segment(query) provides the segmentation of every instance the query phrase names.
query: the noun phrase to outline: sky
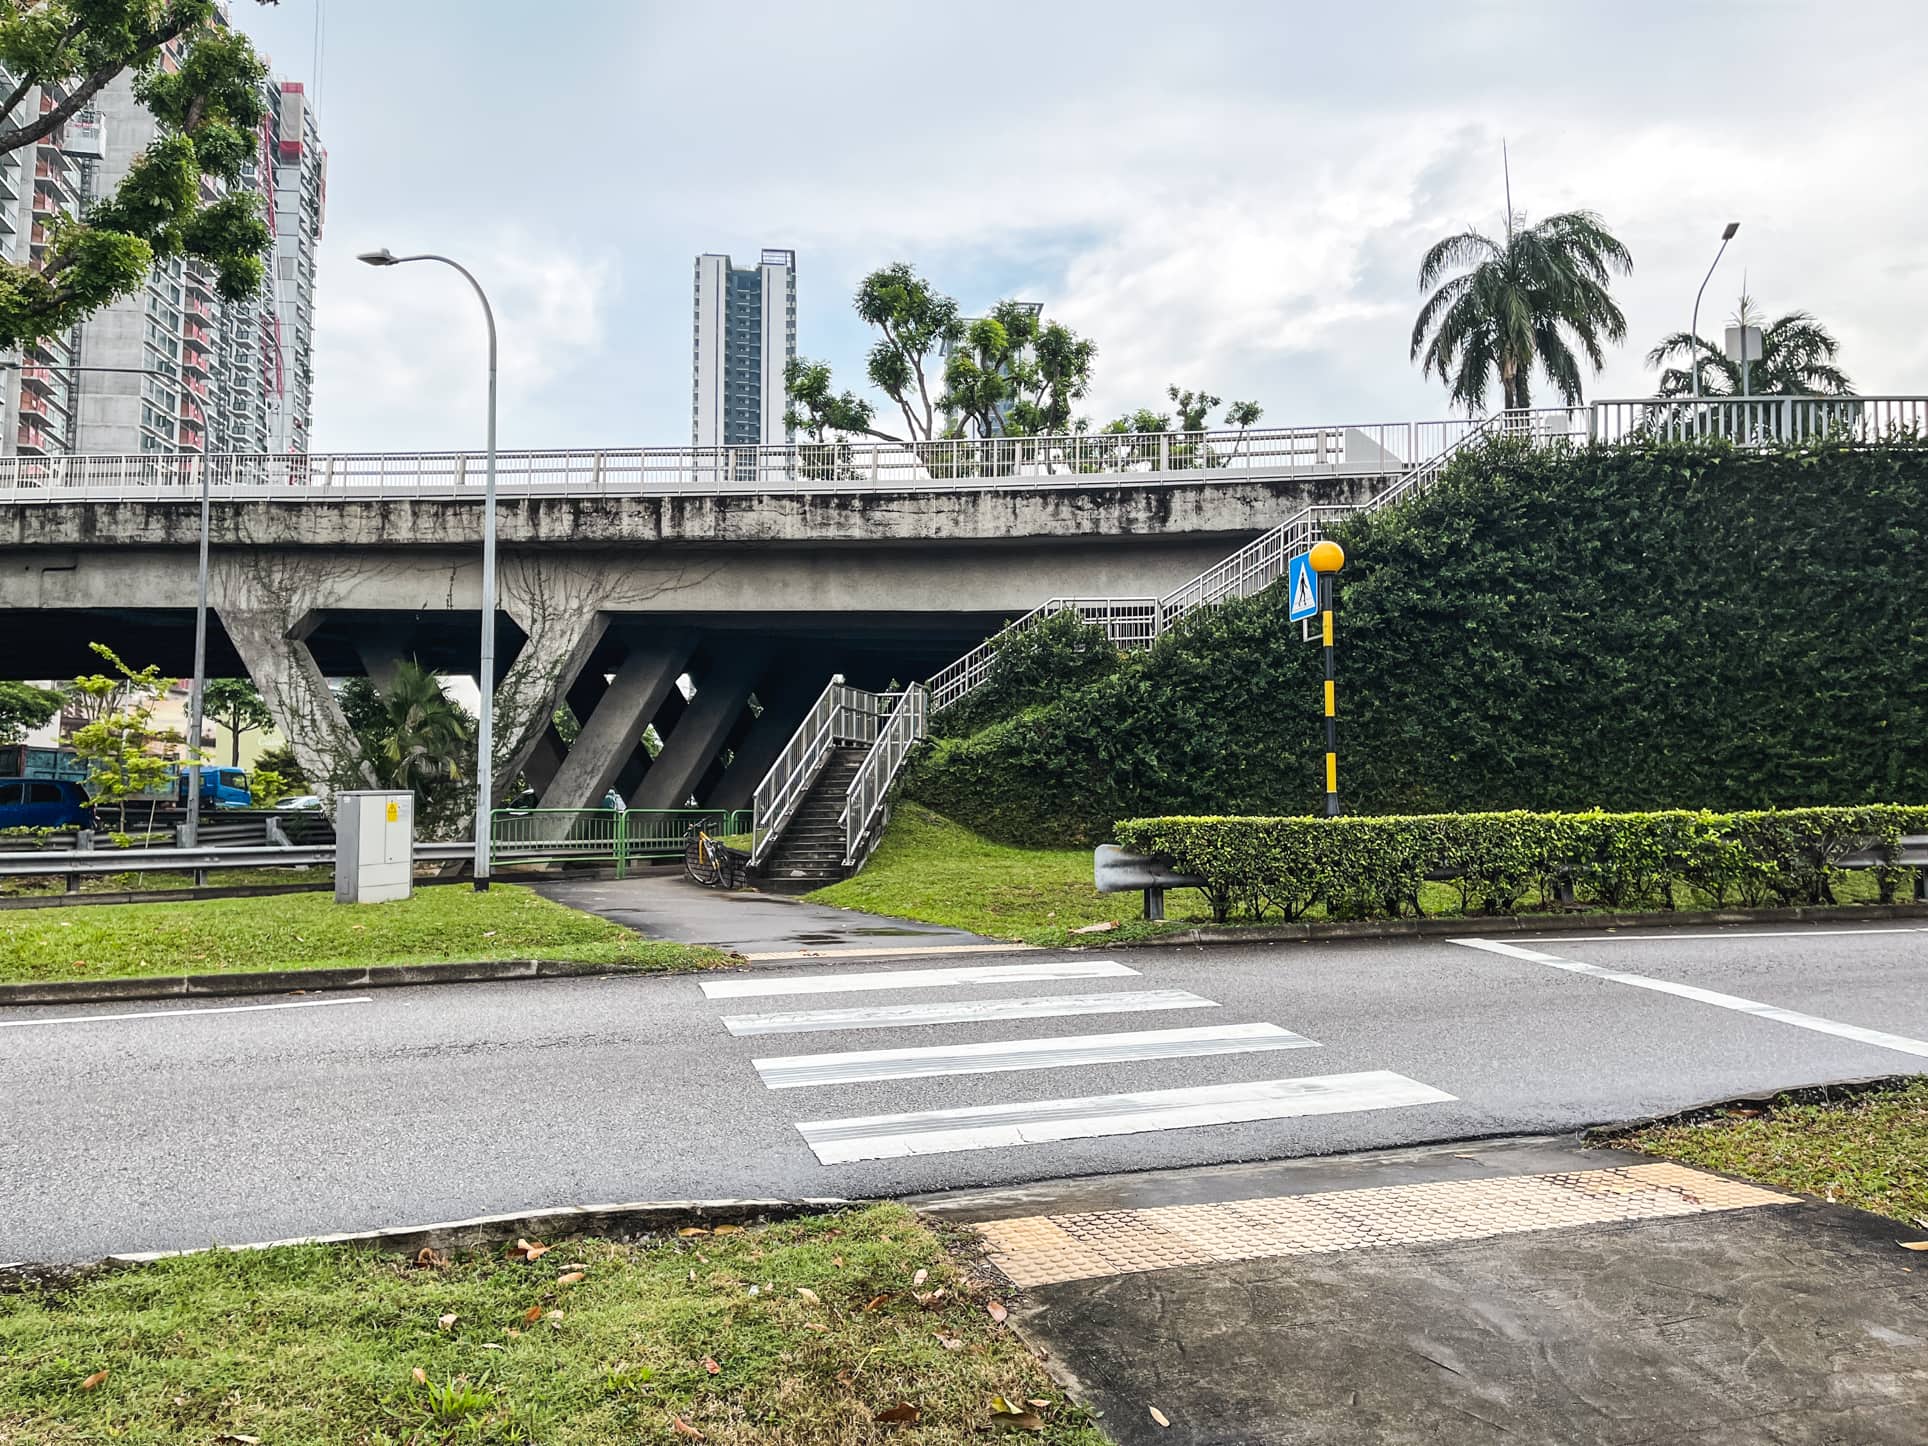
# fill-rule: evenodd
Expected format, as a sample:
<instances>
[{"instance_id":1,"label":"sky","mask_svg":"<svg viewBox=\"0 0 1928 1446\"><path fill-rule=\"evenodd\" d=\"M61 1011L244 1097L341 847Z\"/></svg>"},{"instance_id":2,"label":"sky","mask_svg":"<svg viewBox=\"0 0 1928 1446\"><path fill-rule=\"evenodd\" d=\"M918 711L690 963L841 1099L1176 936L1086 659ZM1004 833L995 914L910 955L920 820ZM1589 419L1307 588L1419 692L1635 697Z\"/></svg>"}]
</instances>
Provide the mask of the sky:
<instances>
[{"instance_id":1,"label":"sky","mask_svg":"<svg viewBox=\"0 0 1928 1446\"><path fill-rule=\"evenodd\" d=\"M849 307L857 281L876 266L907 260L974 314L1006 296L1036 301L1099 348L1086 410L1096 423L1163 398L1167 383L1261 403L1269 426L1451 416L1444 388L1408 360L1419 256L1444 234L1504 228L1506 144L1514 207L1531 219L1576 207L1596 211L1634 254L1634 272L1615 287L1629 330L1588 397L1650 395L1645 353L1662 334L1683 329L1726 222L1741 224L1701 304L1701 333L1717 337L1744 283L1770 316L1805 308L1834 330L1855 389L1869 395L1928 389L1928 183L1919 82L1899 59L1921 43L1918 9L1904 0L1626 0L1612 7L1511 0L1355 5L981 0L967 7L872 3L435 0L233 0L234 15L284 77L309 83L330 163L316 310L316 451L474 448L484 428L484 336L478 308L458 275L437 267L373 270L353 260L363 250L445 251L474 269L494 301L502 338L501 445L544 449L686 444L689 438L691 259L700 252L798 251L799 349L860 391L869 333Z\"/></svg>"}]
</instances>

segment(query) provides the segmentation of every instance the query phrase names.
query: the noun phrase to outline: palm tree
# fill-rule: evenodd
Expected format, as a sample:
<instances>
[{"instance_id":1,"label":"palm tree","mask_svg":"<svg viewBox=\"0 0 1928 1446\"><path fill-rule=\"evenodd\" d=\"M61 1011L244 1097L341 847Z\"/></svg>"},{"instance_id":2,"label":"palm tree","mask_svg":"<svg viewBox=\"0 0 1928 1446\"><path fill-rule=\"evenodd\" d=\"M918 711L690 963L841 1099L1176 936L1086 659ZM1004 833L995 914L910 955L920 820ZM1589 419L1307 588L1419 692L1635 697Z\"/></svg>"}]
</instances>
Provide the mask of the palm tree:
<instances>
[{"instance_id":1,"label":"palm tree","mask_svg":"<svg viewBox=\"0 0 1928 1446\"><path fill-rule=\"evenodd\" d=\"M1748 360L1747 395L1853 395L1850 379L1833 363L1839 345L1831 333L1808 312L1793 310L1761 329L1761 354ZM1647 365L1659 367L1676 358L1684 362L1698 354L1701 394L1709 396L1738 396L1742 394L1742 367L1709 342L1682 331L1669 335L1648 354ZM1693 372L1682 365L1664 369L1657 389L1660 396L1684 396L1694 392ZM1732 324L1739 326L1757 325L1764 319L1744 292Z\"/></svg>"},{"instance_id":2,"label":"palm tree","mask_svg":"<svg viewBox=\"0 0 1928 1446\"><path fill-rule=\"evenodd\" d=\"M399 664L381 699L383 715L378 765L386 787L418 791L436 783L461 779L472 746L469 716L444 694L438 677L412 660Z\"/></svg>"},{"instance_id":3,"label":"palm tree","mask_svg":"<svg viewBox=\"0 0 1928 1446\"><path fill-rule=\"evenodd\" d=\"M1498 374L1505 409L1525 409L1531 405L1531 375L1536 362L1567 405L1583 399L1576 345L1596 372L1604 365L1602 342L1623 340L1626 320L1608 291L1611 274L1631 272L1632 262L1627 248L1591 212L1575 211L1548 217L1530 226L1510 214L1503 242L1471 229L1440 241L1428 251L1419 269L1418 288L1431 293L1414 322L1410 355L1448 385L1452 401L1472 411L1484 410L1491 376ZM1463 271L1442 281L1449 270Z\"/></svg>"}]
</instances>

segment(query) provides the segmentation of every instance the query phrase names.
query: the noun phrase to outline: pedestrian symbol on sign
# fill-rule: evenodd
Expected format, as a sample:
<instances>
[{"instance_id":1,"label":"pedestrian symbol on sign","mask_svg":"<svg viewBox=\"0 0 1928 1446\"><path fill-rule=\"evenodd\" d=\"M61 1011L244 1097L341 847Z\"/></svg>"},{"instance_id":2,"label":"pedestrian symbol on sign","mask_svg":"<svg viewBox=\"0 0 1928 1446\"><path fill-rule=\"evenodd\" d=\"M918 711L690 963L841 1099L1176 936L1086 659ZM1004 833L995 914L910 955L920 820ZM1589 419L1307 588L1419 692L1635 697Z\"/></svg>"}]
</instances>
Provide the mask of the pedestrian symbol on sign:
<instances>
[{"instance_id":1,"label":"pedestrian symbol on sign","mask_svg":"<svg viewBox=\"0 0 1928 1446\"><path fill-rule=\"evenodd\" d=\"M1288 619L1295 622L1311 618L1319 612L1318 584L1307 553L1290 558L1288 573L1289 606Z\"/></svg>"}]
</instances>

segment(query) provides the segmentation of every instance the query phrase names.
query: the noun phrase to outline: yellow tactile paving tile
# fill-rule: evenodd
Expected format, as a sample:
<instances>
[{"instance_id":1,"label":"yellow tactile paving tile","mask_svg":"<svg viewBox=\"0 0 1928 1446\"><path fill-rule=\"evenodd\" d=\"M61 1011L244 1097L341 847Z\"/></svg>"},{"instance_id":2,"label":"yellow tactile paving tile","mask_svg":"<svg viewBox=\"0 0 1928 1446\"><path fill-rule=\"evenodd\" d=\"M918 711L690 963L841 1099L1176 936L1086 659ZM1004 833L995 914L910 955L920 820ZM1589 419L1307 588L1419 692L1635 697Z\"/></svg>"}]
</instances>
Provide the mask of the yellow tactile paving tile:
<instances>
[{"instance_id":1,"label":"yellow tactile paving tile","mask_svg":"<svg viewBox=\"0 0 1928 1446\"><path fill-rule=\"evenodd\" d=\"M1673 1164L1656 1163L1604 1169L1437 1182L1191 1205L1015 1218L978 1224L991 1263L1020 1287L1201 1264L1486 1237L1504 1234L1686 1216L1794 1202L1794 1197Z\"/></svg>"}]
</instances>

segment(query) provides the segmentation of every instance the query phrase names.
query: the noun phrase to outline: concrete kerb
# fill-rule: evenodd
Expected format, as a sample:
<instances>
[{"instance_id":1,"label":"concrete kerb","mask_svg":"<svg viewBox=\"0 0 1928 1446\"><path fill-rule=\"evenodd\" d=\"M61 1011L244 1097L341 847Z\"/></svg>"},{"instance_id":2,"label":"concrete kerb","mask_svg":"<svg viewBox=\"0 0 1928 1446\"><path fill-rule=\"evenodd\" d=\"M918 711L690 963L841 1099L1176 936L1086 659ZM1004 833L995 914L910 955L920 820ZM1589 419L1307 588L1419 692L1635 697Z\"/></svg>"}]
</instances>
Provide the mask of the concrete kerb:
<instances>
[{"instance_id":1,"label":"concrete kerb","mask_svg":"<svg viewBox=\"0 0 1928 1446\"><path fill-rule=\"evenodd\" d=\"M747 1225L841 1210L863 1203L840 1197L809 1197L798 1199L726 1199L582 1204L456 1220L169 1251L115 1253L96 1261L61 1264L42 1262L0 1262L0 1292L9 1280L30 1283L49 1275L138 1265L218 1250L249 1251L318 1244L364 1247L387 1253L414 1255L422 1250L476 1250L522 1238L550 1241L584 1236L629 1239L695 1226L706 1228L721 1224Z\"/></svg>"},{"instance_id":2,"label":"concrete kerb","mask_svg":"<svg viewBox=\"0 0 1928 1446\"><path fill-rule=\"evenodd\" d=\"M168 975L115 979L46 981L0 984L0 1007L196 998L561 978L578 978L682 971L625 970L605 964L552 960L512 959L385 966L250 971L227 974Z\"/></svg>"}]
</instances>

